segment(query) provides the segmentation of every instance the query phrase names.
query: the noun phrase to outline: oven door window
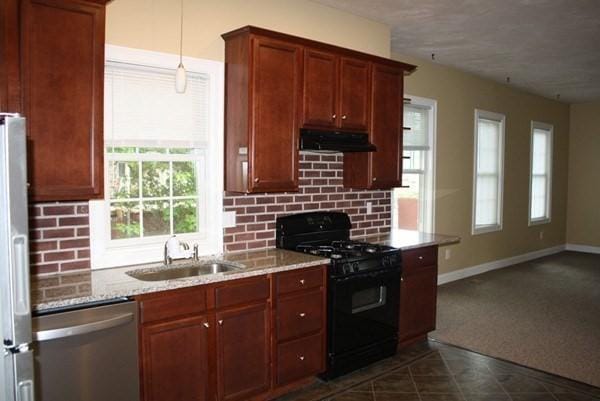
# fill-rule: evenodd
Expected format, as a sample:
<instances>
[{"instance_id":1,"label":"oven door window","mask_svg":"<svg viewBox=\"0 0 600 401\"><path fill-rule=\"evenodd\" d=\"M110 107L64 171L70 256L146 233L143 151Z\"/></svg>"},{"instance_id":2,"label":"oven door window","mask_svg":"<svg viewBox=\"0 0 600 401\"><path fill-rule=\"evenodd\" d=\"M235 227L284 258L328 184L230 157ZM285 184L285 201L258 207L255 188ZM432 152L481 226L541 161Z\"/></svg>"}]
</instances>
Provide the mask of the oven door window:
<instances>
[{"instance_id":1,"label":"oven door window","mask_svg":"<svg viewBox=\"0 0 600 401\"><path fill-rule=\"evenodd\" d=\"M383 286L369 288L362 290L356 292L352 294L352 313L354 314L366 311L372 309L384 306L386 303L386 299L387 287Z\"/></svg>"}]
</instances>

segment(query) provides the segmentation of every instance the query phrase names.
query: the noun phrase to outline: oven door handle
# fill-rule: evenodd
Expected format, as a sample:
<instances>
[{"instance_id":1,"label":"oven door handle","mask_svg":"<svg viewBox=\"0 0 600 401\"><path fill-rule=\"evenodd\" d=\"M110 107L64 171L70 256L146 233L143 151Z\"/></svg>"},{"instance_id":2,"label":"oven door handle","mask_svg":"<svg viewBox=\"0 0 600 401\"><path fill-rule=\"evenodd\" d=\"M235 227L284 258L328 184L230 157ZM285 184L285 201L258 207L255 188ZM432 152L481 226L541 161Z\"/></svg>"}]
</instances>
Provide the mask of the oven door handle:
<instances>
[{"instance_id":1,"label":"oven door handle","mask_svg":"<svg viewBox=\"0 0 600 401\"><path fill-rule=\"evenodd\" d=\"M352 280L362 278L377 278L382 276L391 275L398 275L399 278L402 272L400 268L393 268L395 269L380 270L373 272L358 273L353 275L336 278L331 279L336 282L343 282L348 280Z\"/></svg>"}]
</instances>

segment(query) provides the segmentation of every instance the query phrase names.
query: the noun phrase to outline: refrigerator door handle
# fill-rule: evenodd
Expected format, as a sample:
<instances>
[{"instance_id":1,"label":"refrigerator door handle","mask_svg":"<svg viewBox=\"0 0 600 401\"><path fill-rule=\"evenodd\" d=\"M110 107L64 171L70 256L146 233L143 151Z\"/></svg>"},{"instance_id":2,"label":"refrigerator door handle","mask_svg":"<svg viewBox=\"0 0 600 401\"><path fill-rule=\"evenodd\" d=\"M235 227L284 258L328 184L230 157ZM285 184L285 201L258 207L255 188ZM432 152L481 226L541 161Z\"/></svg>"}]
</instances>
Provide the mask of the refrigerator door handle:
<instances>
[{"instance_id":1,"label":"refrigerator door handle","mask_svg":"<svg viewBox=\"0 0 600 401\"><path fill-rule=\"evenodd\" d=\"M16 401L34 401L34 372L33 351L29 348L27 351L14 354L15 362L16 396Z\"/></svg>"},{"instance_id":2,"label":"refrigerator door handle","mask_svg":"<svg viewBox=\"0 0 600 401\"><path fill-rule=\"evenodd\" d=\"M28 261L28 240L26 235L15 235L12 239L14 262L13 271L15 275L14 296L14 314L20 316L26 316L30 315L31 306L30 305L30 291Z\"/></svg>"}]
</instances>

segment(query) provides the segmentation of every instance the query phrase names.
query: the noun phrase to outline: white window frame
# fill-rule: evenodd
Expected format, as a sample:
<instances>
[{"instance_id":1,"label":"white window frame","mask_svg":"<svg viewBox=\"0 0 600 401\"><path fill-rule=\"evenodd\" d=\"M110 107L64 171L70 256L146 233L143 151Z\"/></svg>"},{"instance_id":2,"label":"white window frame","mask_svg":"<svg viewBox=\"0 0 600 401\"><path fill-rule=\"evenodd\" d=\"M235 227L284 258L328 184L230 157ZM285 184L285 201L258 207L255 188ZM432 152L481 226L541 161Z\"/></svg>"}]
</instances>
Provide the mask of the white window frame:
<instances>
[{"instance_id":1,"label":"white window frame","mask_svg":"<svg viewBox=\"0 0 600 401\"><path fill-rule=\"evenodd\" d=\"M437 141L437 100L405 94L405 97L411 99L410 104L429 108L428 119L430 151L427 158L425 167L426 171L430 171L429 177L425 177L429 174L424 174L425 184L431 194L424 203L419 200L419 211L423 217L423 221L424 231L435 233L435 208L436 186L436 163ZM398 215L396 197L392 196L394 200L392 203L392 225L396 226ZM411 170L404 169L404 164L402 173L411 173Z\"/></svg>"},{"instance_id":2,"label":"white window frame","mask_svg":"<svg viewBox=\"0 0 600 401\"><path fill-rule=\"evenodd\" d=\"M530 155L529 187L529 199L528 222L529 226L551 223L552 205L552 192L553 170L552 166L553 156L553 147L554 129L553 125L536 121L531 121ZM546 192L547 193L546 206L547 215L540 218L533 219L531 213L533 189L533 150L534 130L537 129L548 131L548 143L547 156L548 176Z\"/></svg>"},{"instance_id":3,"label":"white window frame","mask_svg":"<svg viewBox=\"0 0 600 401\"><path fill-rule=\"evenodd\" d=\"M205 224L205 227L199 227L199 233L177 235L180 240L198 244L200 254L209 255L222 253L223 249L223 160L224 156L223 143L224 132L223 128L224 80L224 63L215 61L184 57L183 62L188 71L209 75L209 139L204 153L205 161L205 174L206 181L204 187L210 192L199 196L205 201L206 215L201 218L199 224ZM114 241L110 239L110 221L109 192L107 176L108 163L105 163L105 200L89 201L91 261L92 269L96 269L161 261L163 257L163 247L165 236L152 237ZM179 61L179 55L108 45L105 50L105 61L131 64L172 70L174 75Z\"/></svg>"},{"instance_id":4,"label":"white window frame","mask_svg":"<svg viewBox=\"0 0 600 401\"><path fill-rule=\"evenodd\" d=\"M500 231L503 229L504 171L505 145L505 122L506 118L504 114L487 111L479 109L475 109L474 116L474 141L473 156L473 185L472 208L472 235L476 235ZM476 226L477 185L478 167L477 163L478 155L478 125L479 119L493 120L500 123L499 157L498 198L497 219L499 224Z\"/></svg>"}]
</instances>

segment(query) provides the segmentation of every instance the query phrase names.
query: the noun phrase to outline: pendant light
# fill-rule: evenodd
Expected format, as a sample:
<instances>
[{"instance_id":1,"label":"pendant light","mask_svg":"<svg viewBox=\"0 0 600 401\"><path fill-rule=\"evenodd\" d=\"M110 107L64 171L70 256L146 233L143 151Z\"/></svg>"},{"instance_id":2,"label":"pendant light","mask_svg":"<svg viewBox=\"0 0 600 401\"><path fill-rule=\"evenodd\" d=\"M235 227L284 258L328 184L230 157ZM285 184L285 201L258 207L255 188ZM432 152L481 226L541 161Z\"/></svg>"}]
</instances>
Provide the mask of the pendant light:
<instances>
[{"instance_id":1,"label":"pendant light","mask_svg":"<svg viewBox=\"0 0 600 401\"><path fill-rule=\"evenodd\" d=\"M176 71L175 80L175 88L177 93L184 93L186 89L187 81L186 71L182 61L182 56L183 34L183 0L181 0L180 30L180 62L178 67Z\"/></svg>"}]
</instances>

